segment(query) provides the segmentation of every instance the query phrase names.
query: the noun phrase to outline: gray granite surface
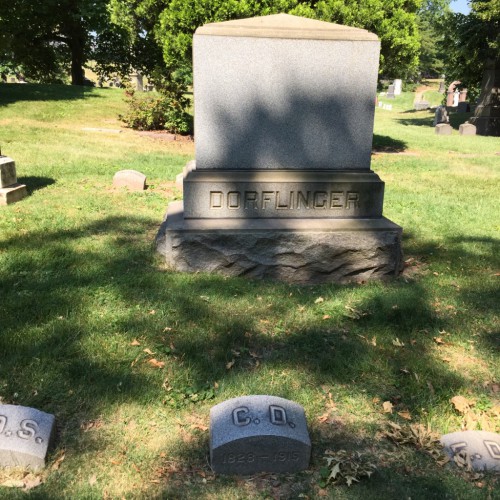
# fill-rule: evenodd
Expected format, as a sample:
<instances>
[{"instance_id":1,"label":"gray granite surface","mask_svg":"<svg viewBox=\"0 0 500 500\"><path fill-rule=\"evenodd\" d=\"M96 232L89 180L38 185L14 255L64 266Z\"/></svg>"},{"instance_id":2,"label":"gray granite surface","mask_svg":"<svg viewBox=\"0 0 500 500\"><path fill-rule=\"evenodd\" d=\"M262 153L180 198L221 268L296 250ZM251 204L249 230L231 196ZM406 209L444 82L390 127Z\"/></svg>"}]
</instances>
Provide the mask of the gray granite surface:
<instances>
[{"instance_id":1,"label":"gray granite surface","mask_svg":"<svg viewBox=\"0 0 500 500\"><path fill-rule=\"evenodd\" d=\"M5 156L0 156L0 188L4 188L12 185L17 183L16 169L14 160L12 158Z\"/></svg>"},{"instance_id":2,"label":"gray granite surface","mask_svg":"<svg viewBox=\"0 0 500 500\"><path fill-rule=\"evenodd\" d=\"M334 169L369 169L370 159L380 43L374 35L364 40L281 38L205 34L201 28L195 33L193 45L196 155L197 169L308 169L315 170Z\"/></svg>"},{"instance_id":3,"label":"gray granite surface","mask_svg":"<svg viewBox=\"0 0 500 500\"><path fill-rule=\"evenodd\" d=\"M481 431L460 431L441 436L441 442L451 458L457 453L464 450L470 458L473 469L479 471L495 471L500 472L500 434L491 432Z\"/></svg>"},{"instance_id":4,"label":"gray granite surface","mask_svg":"<svg viewBox=\"0 0 500 500\"><path fill-rule=\"evenodd\" d=\"M307 468L310 460L311 444L308 432L304 410L299 404L279 397L265 395L239 396L212 407L210 414L210 450L211 466L216 473L244 475L260 472L296 472Z\"/></svg>"},{"instance_id":5,"label":"gray granite surface","mask_svg":"<svg viewBox=\"0 0 500 500\"><path fill-rule=\"evenodd\" d=\"M19 466L39 470L45 466L45 459L54 429L55 417L52 415L33 408L14 405L0 405L0 466Z\"/></svg>"}]
</instances>

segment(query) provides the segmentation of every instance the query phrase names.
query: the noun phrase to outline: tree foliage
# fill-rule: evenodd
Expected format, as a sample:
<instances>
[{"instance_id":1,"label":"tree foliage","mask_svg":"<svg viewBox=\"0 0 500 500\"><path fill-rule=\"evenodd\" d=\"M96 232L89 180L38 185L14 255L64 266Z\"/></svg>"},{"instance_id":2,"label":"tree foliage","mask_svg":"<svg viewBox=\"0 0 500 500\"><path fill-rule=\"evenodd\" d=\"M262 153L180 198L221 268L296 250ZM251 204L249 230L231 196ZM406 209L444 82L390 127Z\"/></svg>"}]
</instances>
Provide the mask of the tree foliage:
<instances>
[{"instance_id":1,"label":"tree foliage","mask_svg":"<svg viewBox=\"0 0 500 500\"><path fill-rule=\"evenodd\" d=\"M21 0L0 0L0 57L3 62L22 66L26 76L39 81L52 81L60 79L69 69L73 84L83 84L83 66L91 55L97 35L104 32L109 28L109 15L107 11L108 0L44 0L40 2Z\"/></svg>"},{"instance_id":2,"label":"tree foliage","mask_svg":"<svg viewBox=\"0 0 500 500\"><path fill-rule=\"evenodd\" d=\"M444 72L444 62L446 58L446 52L442 43L443 37L441 30L443 19L450 11L450 0L424 0L424 1L418 13L418 26L420 34L420 40L419 73L424 76L428 76L436 77Z\"/></svg>"},{"instance_id":3,"label":"tree foliage","mask_svg":"<svg viewBox=\"0 0 500 500\"><path fill-rule=\"evenodd\" d=\"M471 11L468 15L449 13L446 17L441 28L443 35L443 44L447 53L445 68L446 75L448 81L459 80L469 89L469 95L473 100L479 93L483 74L487 61L496 60L500 65L500 0L481 1L477 0L470 0Z\"/></svg>"},{"instance_id":4,"label":"tree foliage","mask_svg":"<svg viewBox=\"0 0 500 500\"><path fill-rule=\"evenodd\" d=\"M419 40L416 13L422 0L196 0L189 2L182 0L111 0L111 10L115 21L130 33L134 44L138 47L153 40L161 49L165 71L173 78L177 77L181 79L190 74L192 52L192 38L196 28L206 23L273 14L282 12L367 29L377 34L381 40L381 73L389 77L405 77L415 72L418 62ZM160 64L156 61L157 69Z\"/></svg>"}]
</instances>

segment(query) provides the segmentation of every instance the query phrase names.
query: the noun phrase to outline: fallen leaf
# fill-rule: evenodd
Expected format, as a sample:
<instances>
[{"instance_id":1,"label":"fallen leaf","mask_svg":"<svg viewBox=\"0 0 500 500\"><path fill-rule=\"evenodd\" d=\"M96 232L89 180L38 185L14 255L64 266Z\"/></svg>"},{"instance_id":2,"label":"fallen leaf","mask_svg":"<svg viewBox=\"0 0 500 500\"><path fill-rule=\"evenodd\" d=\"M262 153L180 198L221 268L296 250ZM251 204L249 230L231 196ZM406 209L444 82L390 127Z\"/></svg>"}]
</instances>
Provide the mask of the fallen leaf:
<instances>
[{"instance_id":1,"label":"fallen leaf","mask_svg":"<svg viewBox=\"0 0 500 500\"><path fill-rule=\"evenodd\" d=\"M462 396L456 396L452 398L451 397L450 401L458 412L463 414L467 413L470 409L470 407L474 405L474 402Z\"/></svg>"},{"instance_id":2,"label":"fallen leaf","mask_svg":"<svg viewBox=\"0 0 500 500\"><path fill-rule=\"evenodd\" d=\"M399 412L398 411L398 415L403 418L407 420L411 420L412 418L410 412L406 410L403 411Z\"/></svg>"},{"instance_id":3,"label":"fallen leaf","mask_svg":"<svg viewBox=\"0 0 500 500\"><path fill-rule=\"evenodd\" d=\"M440 337L434 337L433 339L435 343L439 345L443 345L447 343Z\"/></svg>"},{"instance_id":4,"label":"fallen leaf","mask_svg":"<svg viewBox=\"0 0 500 500\"><path fill-rule=\"evenodd\" d=\"M392 413L393 407L392 403L390 401L386 401L383 403L383 407L384 413Z\"/></svg>"},{"instance_id":5,"label":"fallen leaf","mask_svg":"<svg viewBox=\"0 0 500 500\"><path fill-rule=\"evenodd\" d=\"M65 451L64 449L56 459L52 465L51 469L54 470L58 470L60 467L63 460L64 462L65 456Z\"/></svg>"},{"instance_id":6,"label":"fallen leaf","mask_svg":"<svg viewBox=\"0 0 500 500\"><path fill-rule=\"evenodd\" d=\"M400 342L399 338L397 338L392 341L392 344L397 347L404 347L405 344L401 341Z\"/></svg>"},{"instance_id":7,"label":"fallen leaf","mask_svg":"<svg viewBox=\"0 0 500 500\"><path fill-rule=\"evenodd\" d=\"M166 327L163 329L163 333L164 332L172 331L172 328L170 327Z\"/></svg>"},{"instance_id":8,"label":"fallen leaf","mask_svg":"<svg viewBox=\"0 0 500 500\"><path fill-rule=\"evenodd\" d=\"M141 345L140 342L136 339L134 339L131 343L130 345L133 346L137 346Z\"/></svg>"},{"instance_id":9,"label":"fallen leaf","mask_svg":"<svg viewBox=\"0 0 500 500\"><path fill-rule=\"evenodd\" d=\"M370 345L377 346L377 343L375 335L374 338L373 336L370 343L372 344Z\"/></svg>"},{"instance_id":10,"label":"fallen leaf","mask_svg":"<svg viewBox=\"0 0 500 500\"><path fill-rule=\"evenodd\" d=\"M6 487L17 488L24 488L25 484L22 480L20 480L10 479L2 483L0 483L0 486Z\"/></svg>"},{"instance_id":11,"label":"fallen leaf","mask_svg":"<svg viewBox=\"0 0 500 500\"><path fill-rule=\"evenodd\" d=\"M233 358L231 361L226 364L226 368L227 370L231 369L234 365L235 364L235 360Z\"/></svg>"},{"instance_id":12,"label":"fallen leaf","mask_svg":"<svg viewBox=\"0 0 500 500\"><path fill-rule=\"evenodd\" d=\"M324 302L324 298L322 297L318 297L315 301L314 303L316 304Z\"/></svg>"},{"instance_id":13,"label":"fallen leaf","mask_svg":"<svg viewBox=\"0 0 500 500\"><path fill-rule=\"evenodd\" d=\"M97 478L96 474L92 474L94 475L90 476L88 481L90 486L92 486L97 483Z\"/></svg>"},{"instance_id":14,"label":"fallen leaf","mask_svg":"<svg viewBox=\"0 0 500 500\"><path fill-rule=\"evenodd\" d=\"M155 367L159 368L163 368L165 366L165 362L161 361L158 361L156 358L152 358L148 360L148 363Z\"/></svg>"},{"instance_id":15,"label":"fallen leaf","mask_svg":"<svg viewBox=\"0 0 500 500\"><path fill-rule=\"evenodd\" d=\"M150 316L151 315L153 315L157 312L154 310L153 310L149 311Z\"/></svg>"},{"instance_id":16,"label":"fallen leaf","mask_svg":"<svg viewBox=\"0 0 500 500\"><path fill-rule=\"evenodd\" d=\"M331 316L326 314L321 318L324 320L330 319L331 317Z\"/></svg>"},{"instance_id":17,"label":"fallen leaf","mask_svg":"<svg viewBox=\"0 0 500 500\"><path fill-rule=\"evenodd\" d=\"M146 348L142 351L145 352L146 354L153 355L155 354L148 348Z\"/></svg>"},{"instance_id":18,"label":"fallen leaf","mask_svg":"<svg viewBox=\"0 0 500 500\"><path fill-rule=\"evenodd\" d=\"M25 490L29 490L34 488L42 484L42 478L38 476L33 477L31 474L24 478L24 484Z\"/></svg>"},{"instance_id":19,"label":"fallen leaf","mask_svg":"<svg viewBox=\"0 0 500 500\"><path fill-rule=\"evenodd\" d=\"M376 404L380 402L380 398L376 397L372 399L372 402Z\"/></svg>"}]
</instances>

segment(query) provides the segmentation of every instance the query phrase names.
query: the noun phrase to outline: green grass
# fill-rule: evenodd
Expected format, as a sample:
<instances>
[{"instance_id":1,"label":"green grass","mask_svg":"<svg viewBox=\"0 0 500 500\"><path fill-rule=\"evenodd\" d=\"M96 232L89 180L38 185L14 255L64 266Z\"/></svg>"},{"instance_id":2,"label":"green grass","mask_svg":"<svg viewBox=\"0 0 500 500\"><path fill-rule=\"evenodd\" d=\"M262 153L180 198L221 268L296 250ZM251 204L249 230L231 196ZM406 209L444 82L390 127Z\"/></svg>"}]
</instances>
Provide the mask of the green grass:
<instances>
[{"instance_id":1,"label":"green grass","mask_svg":"<svg viewBox=\"0 0 500 500\"><path fill-rule=\"evenodd\" d=\"M476 482L449 468L438 468L432 459L412 447L396 447L379 433L388 421L405 422L397 412L409 411L414 423L422 423L441 433L459 430L465 421L449 401L457 394L477 402L473 409L477 427L500 431L499 422L492 410L499 403L498 386L500 382L498 305L499 235L498 197L500 161L498 139L489 137L435 136L430 111L412 112L413 94L398 96L392 112L377 108L372 167L386 183L384 214L404 228L405 273L394 282L305 287L200 274L188 275L167 271L154 250L154 237L169 201L180 196L172 182L194 152L193 143L160 141L123 128L120 134L83 131L86 127L120 129L117 114L123 111L122 92L114 89L75 89L63 86L0 85L0 143L3 153L15 158L20 181L27 184L31 196L16 204L0 208L0 393L3 403L32 406L57 415L57 437L40 485L29 492L34 498L221 498L318 497L324 451L343 447L369 454L379 467L372 479L350 487L329 488L326 495L337 498L498 498L498 480L490 475ZM309 471L293 475L262 475L243 479L213 476L208 465L208 413L211 405L241 394L271 394L295 400L305 408L314 447ZM149 190L134 194L110 188L114 172L129 167L147 174ZM0 483L25 477L22 471L0 471ZM3 498L24 498L24 491L0 487ZM392 401L394 413L383 413L382 402ZM148 362L153 358L166 364L160 369ZM64 451L64 461L53 467Z\"/></svg>"}]
</instances>

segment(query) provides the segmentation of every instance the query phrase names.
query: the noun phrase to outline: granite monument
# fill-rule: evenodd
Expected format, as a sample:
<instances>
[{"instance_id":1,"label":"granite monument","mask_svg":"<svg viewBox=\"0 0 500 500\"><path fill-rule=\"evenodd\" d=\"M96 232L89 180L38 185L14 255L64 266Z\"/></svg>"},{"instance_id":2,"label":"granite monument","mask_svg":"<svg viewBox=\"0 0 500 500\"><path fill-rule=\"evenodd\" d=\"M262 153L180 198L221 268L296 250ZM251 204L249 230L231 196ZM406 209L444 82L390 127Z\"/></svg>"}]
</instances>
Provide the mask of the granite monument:
<instances>
[{"instance_id":1,"label":"granite monument","mask_svg":"<svg viewBox=\"0 0 500 500\"><path fill-rule=\"evenodd\" d=\"M184 201L171 204L157 237L157 246L171 268L189 272L204 271L276 279L294 283L310 283L356 281L397 275L402 268L401 228L382 216L384 184L370 168L374 113L380 44L377 36L364 30L283 14L204 25L195 32L193 46L196 162L185 168L183 182Z\"/></svg>"}]
</instances>

